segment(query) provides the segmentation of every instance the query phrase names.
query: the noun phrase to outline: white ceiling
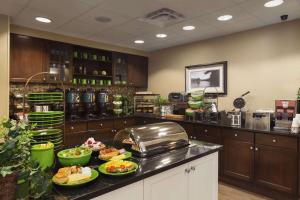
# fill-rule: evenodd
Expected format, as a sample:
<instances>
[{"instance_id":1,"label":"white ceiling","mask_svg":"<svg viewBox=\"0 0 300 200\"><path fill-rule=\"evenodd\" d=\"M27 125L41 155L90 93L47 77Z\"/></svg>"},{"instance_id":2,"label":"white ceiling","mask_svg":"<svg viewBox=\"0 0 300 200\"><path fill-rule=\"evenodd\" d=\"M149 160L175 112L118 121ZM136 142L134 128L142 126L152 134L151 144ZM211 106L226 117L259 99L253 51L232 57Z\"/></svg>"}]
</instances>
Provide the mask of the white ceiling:
<instances>
[{"instance_id":1,"label":"white ceiling","mask_svg":"<svg viewBox=\"0 0 300 200\"><path fill-rule=\"evenodd\" d=\"M77 37L102 42L141 50L150 51L219 36L263 26L280 22L280 16L284 14L289 14L289 20L300 18L300 0L285 0L285 3L280 6L272 8L266 8L262 5L268 0L0 0L0 13L8 15L12 17L12 23L23 26ZM182 22L163 28L143 22L138 19L153 11L165 7L170 8L184 15L186 19ZM226 22L220 22L215 19L222 14L229 14L233 15L233 20ZM39 23L33 19L38 16L42 16L50 18L53 22L50 24ZM102 23L95 21L95 17L104 16L112 19L111 23ZM196 30L187 32L182 30L183 25L192 25L196 26ZM154 36L158 33L165 33L169 36L164 39L159 39ZM145 44L133 44L134 39L141 39L145 40Z\"/></svg>"}]
</instances>

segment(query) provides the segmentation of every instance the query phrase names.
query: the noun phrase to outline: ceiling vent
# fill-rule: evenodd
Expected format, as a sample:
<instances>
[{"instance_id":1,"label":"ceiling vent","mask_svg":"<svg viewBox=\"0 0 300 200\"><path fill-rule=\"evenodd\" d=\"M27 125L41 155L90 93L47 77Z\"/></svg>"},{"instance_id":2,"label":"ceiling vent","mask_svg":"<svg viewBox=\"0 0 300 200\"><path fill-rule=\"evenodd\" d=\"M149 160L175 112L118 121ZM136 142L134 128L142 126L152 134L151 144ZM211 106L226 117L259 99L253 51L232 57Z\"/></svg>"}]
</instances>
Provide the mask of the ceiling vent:
<instances>
[{"instance_id":1,"label":"ceiling vent","mask_svg":"<svg viewBox=\"0 0 300 200\"><path fill-rule=\"evenodd\" d=\"M145 22L161 27L166 27L175 24L184 20L185 19L184 15L181 14L171 9L167 8L162 8L160 9L155 11L148 14L142 18L139 18L139 20Z\"/></svg>"}]
</instances>

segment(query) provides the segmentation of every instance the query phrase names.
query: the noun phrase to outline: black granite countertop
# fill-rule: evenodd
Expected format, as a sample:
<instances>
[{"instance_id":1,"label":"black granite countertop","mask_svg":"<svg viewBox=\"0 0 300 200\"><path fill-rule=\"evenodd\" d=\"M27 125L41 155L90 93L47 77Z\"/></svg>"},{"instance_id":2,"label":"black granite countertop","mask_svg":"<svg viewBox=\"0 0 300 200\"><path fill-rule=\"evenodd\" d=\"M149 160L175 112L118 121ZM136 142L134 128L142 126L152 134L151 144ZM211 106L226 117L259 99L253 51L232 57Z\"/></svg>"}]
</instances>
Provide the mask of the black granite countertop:
<instances>
[{"instance_id":1,"label":"black granite countertop","mask_svg":"<svg viewBox=\"0 0 300 200\"><path fill-rule=\"evenodd\" d=\"M74 200L87 199L93 198L104 194L125 186L170 169L189 162L196 159L200 158L218 151L223 147L218 145L191 140L191 145L188 147L177 149L172 151L147 158L138 158L134 157L130 160L139 164L139 170L135 174L129 175L122 177L113 177L105 175L100 174L98 178L94 181L85 185L79 187L73 188L66 188L58 186L54 186L53 191L54 195L54 199ZM97 157L93 157L88 165L89 166L97 168L102 163Z\"/></svg>"},{"instance_id":2,"label":"black granite countertop","mask_svg":"<svg viewBox=\"0 0 300 200\"><path fill-rule=\"evenodd\" d=\"M83 117L74 119L67 118L66 120L67 124L69 122L85 122L94 121L105 120L124 119L133 118L136 116L132 115L117 116L111 115L106 115L108 116L104 116L92 118Z\"/></svg>"}]
</instances>

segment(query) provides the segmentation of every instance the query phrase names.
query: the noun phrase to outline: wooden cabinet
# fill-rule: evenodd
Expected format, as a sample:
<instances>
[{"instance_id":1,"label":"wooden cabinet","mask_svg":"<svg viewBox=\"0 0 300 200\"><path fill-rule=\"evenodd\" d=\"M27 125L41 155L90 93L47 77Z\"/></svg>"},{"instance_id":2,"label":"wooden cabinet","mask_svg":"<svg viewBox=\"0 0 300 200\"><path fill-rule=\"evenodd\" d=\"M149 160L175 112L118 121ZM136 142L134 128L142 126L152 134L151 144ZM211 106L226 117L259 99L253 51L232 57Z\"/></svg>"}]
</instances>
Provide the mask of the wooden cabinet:
<instances>
[{"instance_id":1,"label":"wooden cabinet","mask_svg":"<svg viewBox=\"0 0 300 200\"><path fill-rule=\"evenodd\" d=\"M298 171L297 166L297 139L278 136L266 135L261 134L257 134L256 138L255 155L255 181L257 185L266 187L291 194L297 194L297 175Z\"/></svg>"},{"instance_id":2,"label":"wooden cabinet","mask_svg":"<svg viewBox=\"0 0 300 200\"><path fill-rule=\"evenodd\" d=\"M222 134L224 147L223 170L224 175L238 179L246 181L252 181L253 177L254 169L254 134L250 132L243 131L239 131L232 129L223 129Z\"/></svg>"},{"instance_id":3,"label":"wooden cabinet","mask_svg":"<svg viewBox=\"0 0 300 200\"><path fill-rule=\"evenodd\" d=\"M211 200L218 200L218 152L210 155L196 160L167 171L144 180L144 200L156 200L160 199L171 200L197 200L201 197L200 199Z\"/></svg>"},{"instance_id":4,"label":"wooden cabinet","mask_svg":"<svg viewBox=\"0 0 300 200\"><path fill-rule=\"evenodd\" d=\"M93 200L133 200L142 200L143 198L143 181L141 181L125 186L121 188L108 193L92 199Z\"/></svg>"},{"instance_id":5,"label":"wooden cabinet","mask_svg":"<svg viewBox=\"0 0 300 200\"><path fill-rule=\"evenodd\" d=\"M147 88L148 86L148 58L140 56L134 55L129 55L127 56L128 66L128 84L131 86L143 88Z\"/></svg>"},{"instance_id":6,"label":"wooden cabinet","mask_svg":"<svg viewBox=\"0 0 300 200\"><path fill-rule=\"evenodd\" d=\"M190 139L194 139L195 135L195 129L194 131L195 127L194 124L185 122L178 122L179 126L180 125L184 128L188 135Z\"/></svg>"},{"instance_id":7,"label":"wooden cabinet","mask_svg":"<svg viewBox=\"0 0 300 200\"><path fill-rule=\"evenodd\" d=\"M154 123L158 123L163 121L165 121L161 119L149 118L143 117L140 117L136 118L136 124L139 125L144 125Z\"/></svg>"},{"instance_id":8,"label":"wooden cabinet","mask_svg":"<svg viewBox=\"0 0 300 200\"><path fill-rule=\"evenodd\" d=\"M11 34L11 38L10 69L10 77L12 81L21 81L25 82L27 78L35 74L42 72L46 69L45 48L45 42L41 39L34 38L15 34ZM38 76L33 79L33 81L41 81L43 78L43 76Z\"/></svg>"},{"instance_id":9,"label":"wooden cabinet","mask_svg":"<svg viewBox=\"0 0 300 200\"><path fill-rule=\"evenodd\" d=\"M204 125L196 125L195 127L195 131L196 139L202 141L218 144L221 144L221 131L219 127L210 126Z\"/></svg>"},{"instance_id":10,"label":"wooden cabinet","mask_svg":"<svg viewBox=\"0 0 300 200\"><path fill-rule=\"evenodd\" d=\"M135 125L135 119L133 118L127 118L125 119L115 119L114 122L114 129L117 131L121 130L125 128L130 127Z\"/></svg>"}]
</instances>

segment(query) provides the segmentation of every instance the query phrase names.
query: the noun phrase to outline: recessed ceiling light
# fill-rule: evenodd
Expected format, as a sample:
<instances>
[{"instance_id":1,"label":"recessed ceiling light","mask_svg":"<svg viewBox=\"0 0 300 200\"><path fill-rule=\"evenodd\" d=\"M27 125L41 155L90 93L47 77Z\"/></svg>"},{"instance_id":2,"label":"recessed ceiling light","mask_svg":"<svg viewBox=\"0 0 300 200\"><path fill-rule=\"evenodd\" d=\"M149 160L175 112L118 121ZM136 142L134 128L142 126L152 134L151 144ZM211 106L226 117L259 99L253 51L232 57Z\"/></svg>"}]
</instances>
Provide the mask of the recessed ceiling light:
<instances>
[{"instance_id":1,"label":"recessed ceiling light","mask_svg":"<svg viewBox=\"0 0 300 200\"><path fill-rule=\"evenodd\" d=\"M36 17L35 20L43 23L51 23L52 21L50 19L43 17Z\"/></svg>"},{"instance_id":2,"label":"recessed ceiling light","mask_svg":"<svg viewBox=\"0 0 300 200\"><path fill-rule=\"evenodd\" d=\"M217 19L220 21L227 21L232 19L234 17L231 15L221 15L223 16L219 16Z\"/></svg>"},{"instance_id":3,"label":"recessed ceiling light","mask_svg":"<svg viewBox=\"0 0 300 200\"><path fill-rule=\"evenodd\" d=\"M159 33L161 34L156 34L156 37L159 38L166 38L167 36L167 34Z\"/></svg>"},{"instance_id":4,"label":"recessed ceiling light","mask_svg":"<svg viewBox=\"0 0 300 200\"><path fill-rule=\"evenodd\" d=\"M143 44L144 42L144 40L135 40L134 43L139 44Z\"/></svg>"},{"instance_id":5,"label":"recessed ceiling light","mask_svg":"<svg viewBox=\"0 0 300 200\"><path fill-rule=\"evenodd\" d=\"M190 26L184 26L182 29L187 31L192 30L196 29L195 28L195 26L188 25Z\"/></svg>"},{"instance_id":6,"label":"recessed ceiling light","mask_svg":"<svg viewBox=\"0 0 300 200\"><path fill-rule=\"evenodd\" d=\"M284 3L284 0L272 0L267 2L263 5L268 8L269 8L278 6Z\"/></svg>"}]
</instances>

